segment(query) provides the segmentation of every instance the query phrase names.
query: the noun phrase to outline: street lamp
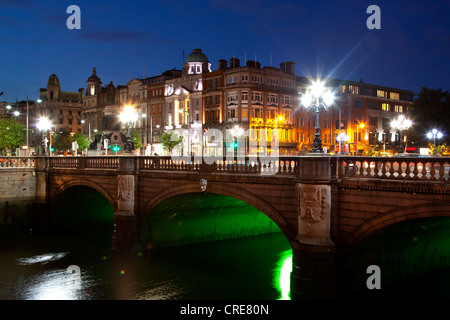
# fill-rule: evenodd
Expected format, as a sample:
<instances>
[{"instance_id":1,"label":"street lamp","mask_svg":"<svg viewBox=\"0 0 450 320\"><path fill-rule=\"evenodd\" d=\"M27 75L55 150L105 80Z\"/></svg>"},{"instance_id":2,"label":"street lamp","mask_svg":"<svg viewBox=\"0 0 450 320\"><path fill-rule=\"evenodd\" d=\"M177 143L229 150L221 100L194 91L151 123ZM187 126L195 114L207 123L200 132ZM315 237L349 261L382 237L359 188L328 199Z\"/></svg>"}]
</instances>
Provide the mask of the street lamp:
<instances>
[{"instance_id":1,"label":"street lamp","mask_svg":"<svg viewBox=\"0 0 450 320\"><path fill-rule=\"evenodd\" d=\"M238 137L240 137L244 132L244 130L240 127L237 125L235 125L230 131L231 135L233 138L233 150L237 150L234 148L237 147L237 141ZM235 151L233 151L233 153L236 157ZM245 145L245 151L246 149L246 143Z\"/></svg>"},{"instance_id":2,"label":"street lamp","mask_svg":"<svg viewBox=\"0 0 450 320\"><path fill-rule=\"evenodd\" d=\"M316 124L315 129L316 131L313 146L312 153L323 153L322 142L320 130L319 115L321 109L327 110L334 102L334 96L329 88L325 88L324 83L320 81L315 81L317 82L313 82L301 99L301 103L308 111L313 110L316 112Z\"/></svg>"},{"instance_id":3,"label":"street lamp","mask_svg":"<svg viewBox=\"0 0 450 320\"><path fill-rule=\"evenodd\" d=\"M125 145L125 149L126 149L125 153L130 154L128 153L132 153L132 147L130 131L131 123L135 123L138 119L138 115L134 110L132 106L125 106L124 110L119 116L121 121L127 124L128 126L128 132Z\"/></svg>"},{"instance_id":4,"label":"street lamp","mask_svg":"<svg viewBox=\"0 0 450 320\"><path fill-rule=\"evenodd\" d=\"M342 132L337 136L337 140L339 141L339 154L341 154L342 148L342 144L347 142L349 139L348 135L346 133Z\"/></svg>"},{"instance_id":5,"label":"street lamp","mask_svg":"<svg viewBox=\"0 0 450 320\"><path fill-rule=\"evenodd\" d=\"M391 122L391 127L399 131L399 153L401 152L402 148L403 132L411 127L412 123L412 121L408 119L403 115L400 115L399 117ZM406 147L404 151L405 153L406 151Z\"/></svg>"},{"instance_id":6,"label":"street lamp","mask_svg":"<svg viewBox=\"0 0 450 320\"><path fill-rule=\"evenodd\" d=\"M48 140L45 134L46 131L50 129L51 125L50 121L46 118L39 118L37 124L36 124L38 131L39 129L42 133L43 138L42 141L42 149L40 153L40 155L46 155L46 149Z\"/></svg>"},{"instance_id":7,"label":"street lamp","mask_svg":"<svg viewBox=\"0 0 450 320\"><path fill-rule=\"evenodd\" d=\"M433 145L436 145L436 139L440 140L443 136L443 133L436 129L433 129L427 133L427 136L429 140L433 139Z\"/></svg>"}]
</instances>

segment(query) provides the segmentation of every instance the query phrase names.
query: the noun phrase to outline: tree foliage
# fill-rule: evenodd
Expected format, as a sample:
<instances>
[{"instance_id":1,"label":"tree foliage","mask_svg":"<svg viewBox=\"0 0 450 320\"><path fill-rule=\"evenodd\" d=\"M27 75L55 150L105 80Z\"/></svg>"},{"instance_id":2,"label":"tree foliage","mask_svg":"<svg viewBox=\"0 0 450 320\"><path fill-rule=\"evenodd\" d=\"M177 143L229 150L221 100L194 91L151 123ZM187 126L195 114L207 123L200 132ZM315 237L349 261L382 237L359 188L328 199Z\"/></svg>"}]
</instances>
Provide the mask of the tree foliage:
<instances>
[{"instance_id":1,"label":"tree foliage","mask_svg":"<svg viewBox=\"0 0 450 320\"><path fill-rule=\"evenodd\" d=\"M183 138L182 136L177 136L179 135L174 132L165 132L161 137L161 141L164 146L169 150L169 154L172 150L172 149L180 143L182 142Z\"/></svg>"},{"instance_id":2,"label":"tree foliage","mask_svg":"<svg viewBox=\"0 0 450 320\"><path fill-rule=\"evenodd\" d=\"M87 138L81 133L78 133L73 136L72 140L77 142L78 148L78 149L82 151L86 150L89 146L89 142Z\"/></svg>"},{"instance_id":3,"label":"tree foliage","mask_svg":"<svg viewBox=\"0 0 450 320\"><path fill-rule=\"evenodd\" d=\"M130 131L131 142L135 145L134 146L135 149L140 149L142 146L143 145L141 141L141 137L138 129L135 128Z\"/></svg>"},{"instance_id":4,"label":"tree foliage","mask_svg":"<svg viewBox=\"0 0 450 320\"><path fill-rule=\"evenodd\" d=\"M426 87L422 87L422 89L409 111L409 113L414 123L410 131L416 141L425 145L429 142L426 136L427 132L435 128L444 133L444 136L441 143L445 142L450 143L450 94L448 90L444 91L441 89L430 89Z\"/></svg>"},{"instance_id":5,"label":"tree foliage","mask_svg":"<svg viewBox=\"0 0 450 320\"><path fill-rule=\"evenodd\" d=\"M63 128L60 132L53 135L52 142L54 148L59 151L66 151L72 148L72 141L73 143L72 137L70 134L70 129L66 128Z\"/></svg>"},{"instance_id":6,"label":"tree foliage","mask_svg":"<svg viewBox=\"0 0 450 320\"><path fill-rule=\"evenodd\" d=\"M25 126L20 123L15 119L7 117L0 117L0 151L3 153L5 150L20 147L23 143Z\"/></svg>"}]
</instances>

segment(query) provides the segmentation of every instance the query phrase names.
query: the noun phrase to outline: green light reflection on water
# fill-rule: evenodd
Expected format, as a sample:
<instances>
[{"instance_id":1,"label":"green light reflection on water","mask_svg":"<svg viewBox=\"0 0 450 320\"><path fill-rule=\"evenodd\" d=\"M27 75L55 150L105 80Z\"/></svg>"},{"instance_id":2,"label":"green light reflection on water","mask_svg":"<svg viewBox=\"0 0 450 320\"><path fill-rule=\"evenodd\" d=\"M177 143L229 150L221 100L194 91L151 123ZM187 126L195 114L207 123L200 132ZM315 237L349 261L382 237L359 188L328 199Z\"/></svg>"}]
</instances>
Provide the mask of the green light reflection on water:
<instances>
[{"instance_id":1,"label":"green light reflection on water","mask_svg":"<svg viewBox=\"0 0 450 320\"><path fill-rule=\"evenodd\" d=\"M280 292L280 297L276 300L290 300L290 279L292 268L292 250L287 250L280 253L280 258L278 261L277 266L274 277L275 285L276 289Z\"/></svg>"}]
</instances>

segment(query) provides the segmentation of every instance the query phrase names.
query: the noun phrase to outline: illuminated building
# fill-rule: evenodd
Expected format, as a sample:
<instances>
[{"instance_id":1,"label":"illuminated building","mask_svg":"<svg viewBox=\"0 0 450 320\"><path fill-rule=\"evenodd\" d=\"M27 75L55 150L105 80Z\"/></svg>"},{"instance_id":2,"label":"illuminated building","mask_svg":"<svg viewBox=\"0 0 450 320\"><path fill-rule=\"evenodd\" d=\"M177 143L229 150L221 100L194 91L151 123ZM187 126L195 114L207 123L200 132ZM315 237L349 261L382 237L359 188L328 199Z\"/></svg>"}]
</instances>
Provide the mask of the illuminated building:
<instances>
[{"instance_id":1,"label":"illuminated building","mask_svg":"<svg viewBox=\"0 0 450 320\"><path fill-rule=\"evenodd\" d=\"M413 101L413 92L390 87L386 87L364 83L361 78L360 82L355 81L332 79L326 79L327 86L332 87L336 96L335 105L328 110L323 112L320 119L322 131L323 144L329 151L338 152L339 146L337 139L340 133L346 133L349 138L348 142L342 151L346 153L357 154L367 154L374 147L383 152L392 152L392 147L399 135L391 127L391 121L399 115L407 112ZM314 138L314 128L315 122L313 114L309 114L305 109L300 108L295 121L298 129L298 141L305 149L310 149ZM306 77L297 77L297 84L299 95L310 82ZM339 131L339 118L341 127Z\"/></svg>"},{"instance_id":2,"label":"illuminated building","mask_svg":"<svg viewBox=\"0 0 450 320\"><path fill-rule=\"evenodd\" d=\"M56 132L60 132L63 128L67 128L72 133L76 133L81 132L82 126L81 122L82 118L82 92L73 92L61 91L61 87L59 79L57 75L53 74L49 77L46 89L40 89L40 95L41 103L37 104L36 113L36 118L45 117L51 121L52 125L51 130L56 130ZM30 127L34 127L34 123L30 120Z\"/></svg>"}]
</instances>

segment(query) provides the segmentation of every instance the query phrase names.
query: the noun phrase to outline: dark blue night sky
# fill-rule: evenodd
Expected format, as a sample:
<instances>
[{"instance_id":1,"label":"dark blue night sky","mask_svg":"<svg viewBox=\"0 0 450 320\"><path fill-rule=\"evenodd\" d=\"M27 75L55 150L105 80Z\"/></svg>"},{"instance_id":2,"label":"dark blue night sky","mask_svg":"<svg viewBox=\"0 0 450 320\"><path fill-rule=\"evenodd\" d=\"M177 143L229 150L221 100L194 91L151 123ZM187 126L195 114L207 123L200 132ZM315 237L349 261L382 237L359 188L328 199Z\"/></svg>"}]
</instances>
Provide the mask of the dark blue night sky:
<instances>
[{"instance_id":1,"label":"dark blue night sky","mask_svg":"<svg viewBox=\"0 0 450 320\"><path fill-rule=\"evenodd\" d=\"M450 1L368 1L350 0L328 1L277 1L255 0L166 1L160 0L147 1L23 0L0 0L0 31L1 59L0 92L4 91L6 101L36 99L39 89L45 87L49 76L53 73L58 74L63 91L75 91L84 86L94 66L103 83L125 84L133 77L153 76L172 68L182 69L184 52L186 57L195 48L201 48L208 57L214 71L218 60L236 57L242 61L257 59L264 66L278 66L282 61L295 61L297 76L319 75L358 81L362 78L364 82L419 92L421 87L450 89ZM67 7L74 4L81 8L81 30L70 30L66 27ZM367 7L374 4L381 8L381 30L370 30L366 27Z\"/></svg>"}]
</instances>

